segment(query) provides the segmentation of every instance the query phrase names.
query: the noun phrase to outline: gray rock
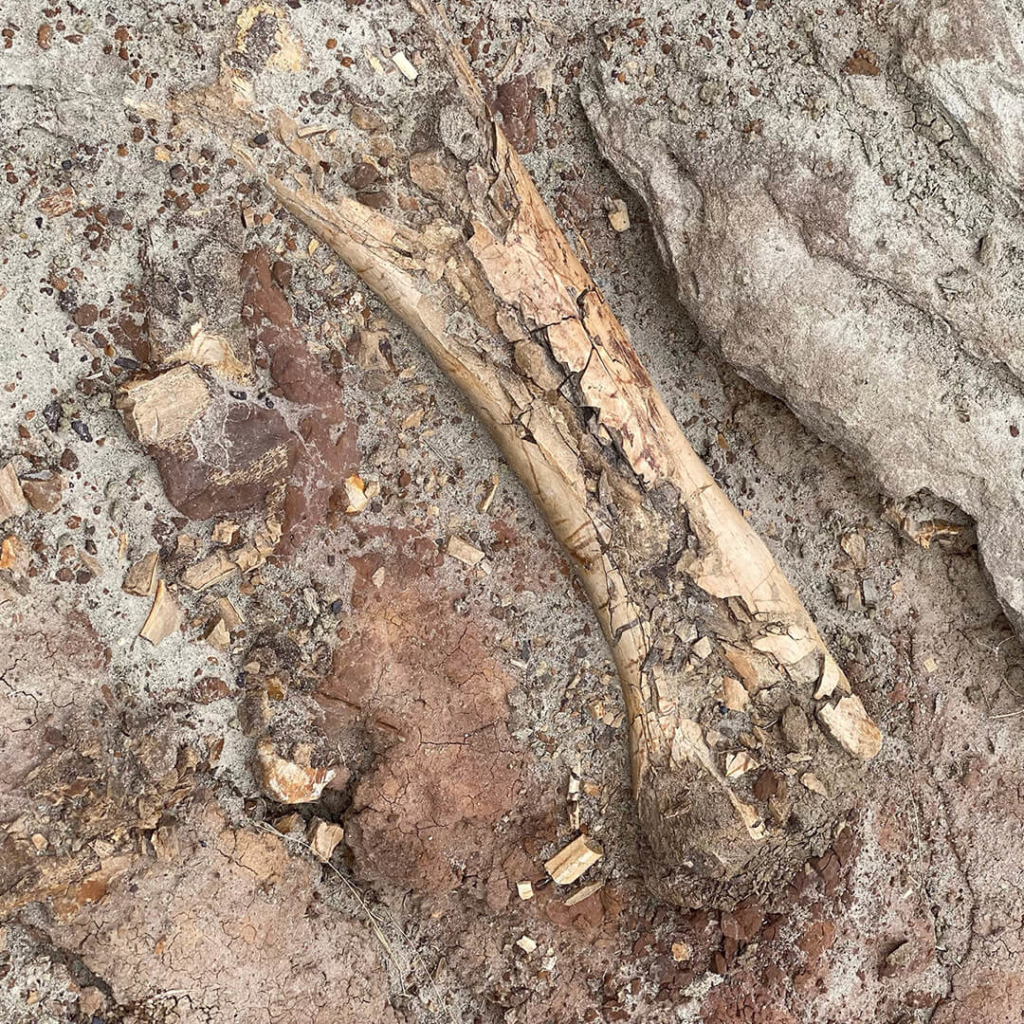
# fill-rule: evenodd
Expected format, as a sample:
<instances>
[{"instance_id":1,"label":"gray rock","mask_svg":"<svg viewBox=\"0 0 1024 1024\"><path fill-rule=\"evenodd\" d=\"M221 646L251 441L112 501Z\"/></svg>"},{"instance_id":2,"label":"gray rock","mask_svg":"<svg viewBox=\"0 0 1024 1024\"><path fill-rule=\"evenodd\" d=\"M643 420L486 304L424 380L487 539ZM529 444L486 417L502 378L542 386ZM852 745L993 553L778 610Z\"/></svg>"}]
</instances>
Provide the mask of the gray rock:
<instances>
[{"instance_id":1,"label":"gray rock","mask_svg":"<svg viewBox=\"0 0 1024 1024\"><path fill-rule=\"evenodd\" d=\"M706 13L701 46L688 39L645 70L650 84L616 80L617 56L592 69L581 96L602 152L645 203L662 256L674 276L679 296L704 338L749 381L782 399L813 431L840 448L894 498L927 490L959 506L977 521L980 553L1000 600L1019 632L1024 626L1024 439L1018 430L1024 418L1024 237L1020 185L1024 171L1024 61L1016 28L1024 19L1022 0L1004 6L992 0L915 1L874 22L801 0L782 17L752 8L746 23L728 13L733 8L696 1L685 6ZM653 117L683 107L689 118L675 118L654 138L645 128Z\"/></svg>"}]
</instances>

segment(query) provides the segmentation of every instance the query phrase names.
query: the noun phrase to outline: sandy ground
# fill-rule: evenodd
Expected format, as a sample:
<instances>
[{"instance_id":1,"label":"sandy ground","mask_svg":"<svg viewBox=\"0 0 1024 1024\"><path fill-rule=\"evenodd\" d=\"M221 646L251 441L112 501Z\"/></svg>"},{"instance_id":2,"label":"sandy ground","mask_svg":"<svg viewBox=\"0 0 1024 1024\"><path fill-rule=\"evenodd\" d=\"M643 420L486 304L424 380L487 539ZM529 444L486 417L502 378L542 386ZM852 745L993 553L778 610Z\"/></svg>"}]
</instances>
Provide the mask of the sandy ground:
<instances>
[{"instance_id":1,"label":"sandy ground","mask_svg":"<svg viewBox=\"0 0 1024 1024\"><path fill-rule=\"evenodd\" d=\"M11 0L0 13L0 217L6 243L0 257L0 467L11 464L32 504L0 523L7 545L0 586L0 1015L4 1021L201 1022L540 1021L1007 1022L1024 1020L1024 739L1024 656L978 563L970 523L952 507L936 511L964 528L925 550L883 518L886 504L854 466L705 349L672 295L641 206L600 159L578 101L577 80L597 54L596 30L659 14L544 2L513 14L499 3L463 2L454 17L480 77L511 87L498 97L525 161L699 453L771 547L886 737L882 753L863 770L861 813L834 848L770 901L725 912L669 906L645 892L616 678L599 632L568 565L478 424L414 340L336 259L286 216L216 143L166 113L171 92L212 82L244 4L137 4L52 8ZM270 50L295 57L268 97L335 135L327 183L400 211L404 185L394 171L438 118L457 136L440 65L404 3L295 3L281 8L291 28ZM223 385L190 462L221 467L223 437L287 454L273 485L290 500L292 530L262 553L269 490L245 505L152 458L119 411L125 385L154 364L154 345L183 342L198 321L255 355L249 375ZM580 780L579 820L603 841L606 856L584 878L605 886L576 905L545 879L543 861L575 834L567 793ZM261 738L297 764L334 771L318 799L293 805L269 797L255 751ZM139 636L154 597L122 590L127 570L153 551L183 624L155 646ZM184 575L201 558L251 548L259 564L194 591ZM308 850L308 821L340 822L346 836L325 865ZM472 568L444 553L454 535L482 550L487 561ZM370 500L354 514L337 482L356 473ZM251 313L263 303L283 312L281 333L270 336ZM625 200L632 226L616 233L606 214L611 200ZM399 50L419 64L412 82L389 59ZM228 599L238 616L210 640ZM865 540L863 560L847 553L851 533ZM520 900L515 883L530 880L536 895ZM329 423L329 443L308 424Z\"/></svg>"}]
</instances>

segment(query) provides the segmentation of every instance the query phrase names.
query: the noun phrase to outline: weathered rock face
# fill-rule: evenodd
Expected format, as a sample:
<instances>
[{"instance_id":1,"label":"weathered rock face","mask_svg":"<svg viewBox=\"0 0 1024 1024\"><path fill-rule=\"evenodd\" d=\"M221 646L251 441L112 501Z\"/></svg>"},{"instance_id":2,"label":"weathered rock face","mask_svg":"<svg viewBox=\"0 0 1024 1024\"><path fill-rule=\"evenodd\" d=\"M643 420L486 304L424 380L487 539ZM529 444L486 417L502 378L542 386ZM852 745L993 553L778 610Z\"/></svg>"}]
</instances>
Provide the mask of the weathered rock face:
<instances>
[{"instance_id":1,"label":"weathered rock face","mask_svg":"<svg viewBox=\"0 0 1024 1024\"><path fill-rule=\"evenodd\" d=\"M1024 62L1012 16L994 2L909 3L885 16L803 2L781 14L741 0L739 7L691 3L694 27L641 66L632 56L629 34L605 38L607 59L583 88L583 103L603 152L646 204L663 258L674 275L680 299L703 335L744 377L785 401L822 438L842 448L891 495L901 498L925 489L957 504L977 520L980 552L1004 607L1019 630L1024 624L1024 484L1020 468L1024 451L1024 349L1019 340L1024 302L1020 271L1024 241L1019 189L1024 143L1019 97L1024 93Z\"/></svg>"}]
</instances>

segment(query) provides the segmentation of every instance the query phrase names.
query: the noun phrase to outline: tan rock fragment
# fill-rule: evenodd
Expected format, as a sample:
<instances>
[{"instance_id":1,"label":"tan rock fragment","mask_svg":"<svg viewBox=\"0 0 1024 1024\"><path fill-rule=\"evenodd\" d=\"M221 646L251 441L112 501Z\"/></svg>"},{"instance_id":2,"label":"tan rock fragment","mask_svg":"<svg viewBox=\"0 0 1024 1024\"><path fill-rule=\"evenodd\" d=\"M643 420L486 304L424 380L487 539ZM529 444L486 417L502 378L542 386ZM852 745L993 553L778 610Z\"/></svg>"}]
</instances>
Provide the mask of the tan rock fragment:
<instances>
[{"instance_id":1,"label":"tan rock fragment","mask_svg":"<svg viewBox=\"0 0 1024 1024\"><path fill-rule=\"evenodd\" d=\"M805 772L800 779L802 785L809 790L821 796L827 796L827 789L823 782L813 773Z\"/></svg>"},{"instance_id":2,"label":"tan rock fragment","mask_svg":"<svg viewBox=\"0 0 1024 1024\"><path fill-rule=\"evenodd\" d=\"M472 567L478 565L485 557L484 552L457 536L452 535L448 540L446 550L447 554L459 561Z\"/></svg>"},{"instance_id":3,"label":"tan rock fragment","mask_svg":"<svg viewBox=\"0 0 1024 1024\"><path fill-rule=\"evenodd\" d=\"M344 829L339 825L327 822L315 816L310 822L307 834L307 839L311 850L318 859L324 863L328 863L334 851L344 837Z\"/></svg>"},{"instance_id":4,"label":"tan rock fragment","mask_svg":"<svg viewBox=\"0 0 1024 1024\"><path fill-rule=\"evenodd\" d=\"M266 736L257 743L256 758L257 777L264 793L278 802L288 804L308 803L317 800L336 773L334 768L316 768L289 760L278 755L272 739Z\"/></svg>"},{"instance_id":5,"label":"tan rock fragment","mask_svg":"<svg viewBox=\"0 0 1024 1024\"><path fill-rule=\"evenodd\" d=\"M149 596L153 594L156 586L159 563L159 555L158 551L152 551L133 564L126 573L122 586L124 592L137 596Z\"/></svg>"},{"instance_id":6,"label":"tan rock fragment","mask_svg":"<svg viewBox=\"0 0 1024 1024\"><path fill-rule=\"evenodd\" d=\"M206 638L207 642L216 649L221 650L226 650L230 648L231 642L230 633L223 619L219 618L211 629Z\"/></svg>"},{"instance_id":7,"label":"tan rock fragment","mask_svg":"<svg viewBox=\"0 0 1024 1024\"><path fill-rule=\"evenodd\" d=\"M723 676L722 681L722 701L729 710L742 712L746 709L749 700L747 692L740 681L731 676Z\"/></svg>"},{"instance_id":8,"label":"tan rock fragment","mask_svg":"<svg viewBox=\"0 0 1024 1024\"><path fill-rule=\"evenodd\" d=\"M629 229L630 225L630 221L628 213L628 209L624 201L618 199L613 201L610 209L608 215L609 224L616 232L621 233Z\"/></svg>"},{"instance_id":9,"label":"tan rock fragment","mask_svg":"<svg viewBox=\"0 0 1024 1024\"><path fill-rule=\"evenodd\" d=\"M239 359L229 337L206 327L201 319L189 327L189 341L179 349L162 356L162 361L167 363L190 364L209 367L221 377L237 381L245 379L251 370L249 362Z\"/></svg>"},{"instance_id":10,"label":"tan rock fragment","mask_svg":"<svg viewBox=\"0 0 1024 1024\"><path fill-rule=\"evenodd\" d=\"M783 667L792 668L808 655L818 650L817 641L796 627L785 633L769 633L752 641L752 646L760 652L772 655Z\"/></svg>"},{"instance_id":11,"label":"tan rock fragment","mask_svg":"<svg viewBox=\"0 0 1024 1024\"><path fill-rule=\"evenodd\" d=\"M233 632L241 627L244 621L242 616L235 607L233 603L226 597L220 597L217 602L217 607L220 618L229 632Z\"/></svg>"},{"instance_id":12,"label":"tan rock fragment","mask_svg":"<svg viewBox=\"0 0 1024 1024\"><path fill-rule=\"evenodd\" d=\"M859 697L852 695L841 699L835 704L825 704L817 712L818 719L827 734L847 752L864 760L870 760L878 754L881 746L881 734L879 728L869 718Z\"/></svg>"},{"instance_id":13,"label":"tan rock fragment","mask_svg":"<svg viewBox=\"0 0 1024 1024\"><path fill-rule=\"evenodd\" d=\"M402 51L398 51L392 55L392 61L405 78L411 81L415 81L418 76L418 72L415 67Z\"/></svg>"},{"instance_id":14,"label":"tan rock fragment","mask_svg":"<svg viewBox=\"0 0 1024 1024\"><path fill-rule=\"evenodd\" d=\"M741 751L739 752L727 755L725 763L725 774L727 778L737 778L759 766L757 762L747 751Z\"/></svg>"},{"instance_id":15,"label":"tan rock fragment","mask_svg":"<svg viewBox=\"0 0 1024 1024\"><path fill-rule=\"evenodd\" d=\"M751 657L734 646L726 644L724 648L725 656L734 670L738 673L746 690L751 694L755 694L761 689L762 681L758 669Z\"/></svg>"},{"instance_id":16,"label":"tan rock fragment","mask_svg":"<svg viewBox=\"0 0 1024 1024\"><path fill-rule=\"evenodd\" d=\"M9 570L15 578L26 576L30 561L30 551L27 545L18 537L12 534L5 537L0 544L0 570Z\"/></svg>"},{"instance_id":17,"label":"tan rock fragment","mask_svg":"<svg viewBox=\"0 0 1024 1024\"><path fill-rule=\"evenodd\" d=\"M193 590L202 590L231 576L238 568L234 561L222 552L217 551L189 567L183 573L181 579L183 584Z\"/></svg>"},{"instance_id":18,"label":"tan rock fragment","mask_svg":"<svg viewBox=\"0 0 1024 1024\"><path fill-rule=\"evenodd\" d=\"M694 643L691 652L694 656L702 660L707 658L713 652L713 644L709 637L703 636Z\"/></svg>"},{"instance_id":19,"label":"tan rock fragment","mask_svg":"<svg viewBox=\"0 0 1024 1024\"><path fill-rule=\"evenodd\" d=\"M306 825L305 819L298 812L293 812L274 819L273 824L274 828L279 832L285 835L298 835L304 832Z\"/></svg>"},{"instance_id":20,"label":"tan rock fragment","mask_svg":"<svg viewBox=\"0 0 1024 1024\"><path fill-rule=\"evenodd\" d=\"M365 482L357 475L353 474L346 479L344 484L348 501L346 512L350 514L360 513L367 505L369 500L366 495Z\"/></svg>"},{"instance_id":21,"label":"tan rock fragment","mask_svg":"<svg viewBox=\"0 0 1024 1024\"><path fill-rule=\"evenodd\" d=\"M568 885L575 881L603 856L604 851L601 844L587 835L582 834L544 863L545 869L557 884Z\"/></svg>"},{"instance_id":22,"label":"tan rock fragment","mask_svg":"<svg viewBox=\"0 0 1024 1024\"><path fill-rule=\"evenodd\" d=\"M570 907L582 902L594 895L602 889L604 885L604 880L599 880L582 886L564 900L565 907Z\"/></svg>"},{"instance_id":23,"label":"tan rock fragment","mask_svg":"<svg viewBox=\"0 0 1024 1024\"><path fill-rule=\"evenodd\" d=\"M849 557L855 568L866 568L867 562L866 541L860 533L847 533L840 539L840 546Z\"/></svg>"},{"instance_id":24,"label":"tan rock fragment","mask_svg":"<svg viewBox=\"0 0 1024 1024\"><path fill-rule=\"evenodd\" d=\"M212 533L212 539L214 543L230 546L237 541L239 533L239 527L237 523L227 520L222 520L215 524Z\"/></svg>"},{"instance_id":25,"label":"tan rock fragment","mask_svg":"<svg viewBox=\"0 0 1024 1024\"><path fill-rule=\"evenodd\" d=\"M180 842L177 829L172 826L160 826L152 833L151 841L157 858L164 861L172 861L180 855Z\"/></svg>"},{"instance_id":26,"label":"tan rock fragment","mask_svg":"<svg viewBox=\"0 0 1024 1024\"><path fill-rule=\"evenodd\" d=\"M185 433L202 415L211 400L208 390L198 373L189 366L183 365L169 370L153 378L133 381L125 385L120 403L129 431L143 443L164 443Z\"/></svg>"},{"instance_id":27,"label":"tan rock fragment","mask_svg":"<svg viewBox=\"0 0 1024 1024\"><path fill-rule=\"evenodd\" d=\"M814 694L814 699L823 699L831 696L838 689L840 693L849 695L850 691L850 686L844 674L830 654L826 653L824 659L818 687Z\"/></svg>"},{"instance_id":28,"label":"tan rock fragment","mask_svg":"<svg viewBox=\"0 0 1024 1024\"><path fill-rule=\"evenodd\" d=\"M183 620L182 610L176 599L161 580L157 584L153 604L139 635L154 645L158 645L165 638L180 628Z\"/></svg>"},{"instance_id":29,"label":"tan rock fragment","mask_svg":"<svg viewBox=\"0 0 1024 1024\"><path fill-rule=\"evenodd\" d=\"M528 900L534 898L534 890L531 882L527 880L528 881L520 881L516 883L518 896L522 900Z\"/></svg>"},{"instance_id":30,"label":"tan rock fragment","mask_svg":"<svg viewBox=\"0 0 1024 1024\"><path fill-rule=\"evenodd\" d=\"M9 461L0 471L0 523L23 514L27 511L28 505L17 475L12 465Z\"/></svg>"}]
</instances>

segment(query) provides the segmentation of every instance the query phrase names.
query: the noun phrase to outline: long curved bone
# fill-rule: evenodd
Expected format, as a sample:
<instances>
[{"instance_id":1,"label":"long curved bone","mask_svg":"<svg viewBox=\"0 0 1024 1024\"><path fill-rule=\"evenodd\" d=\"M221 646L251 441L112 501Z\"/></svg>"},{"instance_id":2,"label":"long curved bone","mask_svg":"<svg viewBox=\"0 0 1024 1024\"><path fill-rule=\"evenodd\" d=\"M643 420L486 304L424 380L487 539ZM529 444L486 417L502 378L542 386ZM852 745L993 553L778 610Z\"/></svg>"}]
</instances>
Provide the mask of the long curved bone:
<instances>
[{"instance_id":1,"label":"long curved bone","mask_svg":"<svg viewBox=\"0 0 1024 1024\"><path fill-rule=\"evenodd\" d=\"M281 204L338 254L417 336L487 428L574 564L613 652L628 714L632 781L641 826L655 855L646 869L655 887L679 902L728 906L746 897L779 894L800 864L829 845L851 805L857 765L877 754L882 738L767 548L714 481L667 408L598 287L586 273L490 111L461 52L451 43L441 15L424 10L479 129L479 152L469 161L438 150L412 156L408 176L432 201L440 216L427 227L408 227L348 197L323 197L308 178L319 156L285 113L276 110L264 124L299 161L288 174L261 173ZM253 97L243 73L226 65L221 85L189 99L190 109L228 141L239 137L231 122Z\"/></svg>"}]
</instances>

